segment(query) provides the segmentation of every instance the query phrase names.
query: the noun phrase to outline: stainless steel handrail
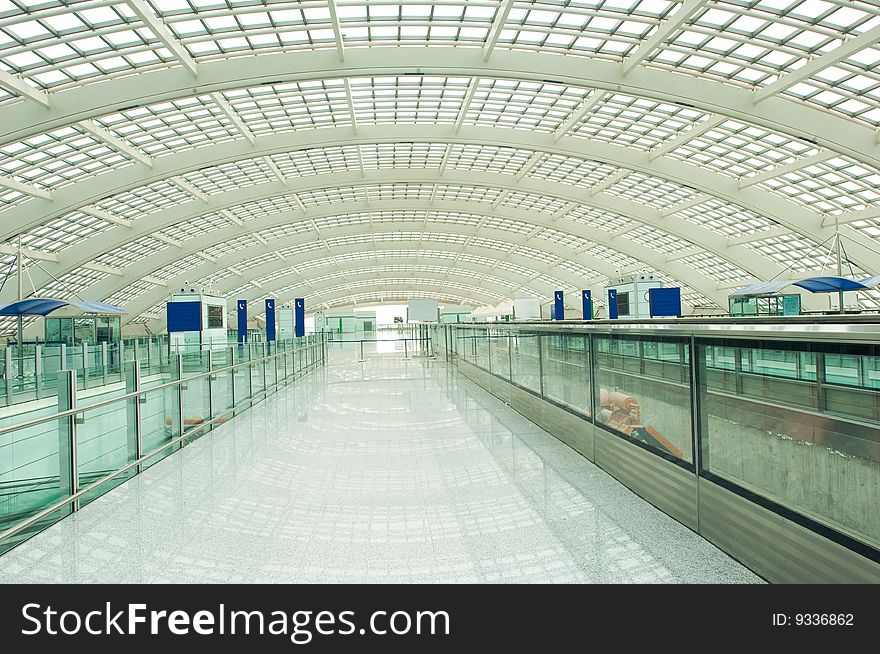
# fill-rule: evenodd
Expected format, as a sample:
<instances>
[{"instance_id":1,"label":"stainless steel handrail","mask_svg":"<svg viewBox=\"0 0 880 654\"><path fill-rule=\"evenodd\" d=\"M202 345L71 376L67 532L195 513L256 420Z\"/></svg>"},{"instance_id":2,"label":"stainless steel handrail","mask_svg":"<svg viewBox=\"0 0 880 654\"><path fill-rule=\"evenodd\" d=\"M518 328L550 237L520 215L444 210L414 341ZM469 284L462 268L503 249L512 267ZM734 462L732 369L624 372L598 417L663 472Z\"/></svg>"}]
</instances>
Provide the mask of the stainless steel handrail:
<instances>
[{"instance_id":1,"label":"stainless steel handrail","mask_svg":"<svg viewBox=\"0 0 880 654\"><path fill-rule=\"evenodd\" d=\"M446 325L454 330L467 329L485 331L490 330L527 331L535 333L579 333L657 335L734 339L799 340L810 342L825 341L875 344L880 341L880 323L873 321L839 323L820 321L794 323L782 322L730 323L721 322L709 324L684 321L605 321L573 322L563 321L551 322L454 323Z\"/></svg>"},{"instance_id":2,"label":"stainless steel handrail","mask_svg":"<svg viewBox=\"0 0 880 654\"><path fill-rule=\"evenodd\" d=\"M430 337L421 338L414 337L410 338L386 339L334 339L329 343L348 343L371 342L387 343L407 341L426 341L431 340Z\"/></svg>"}]
</instances>

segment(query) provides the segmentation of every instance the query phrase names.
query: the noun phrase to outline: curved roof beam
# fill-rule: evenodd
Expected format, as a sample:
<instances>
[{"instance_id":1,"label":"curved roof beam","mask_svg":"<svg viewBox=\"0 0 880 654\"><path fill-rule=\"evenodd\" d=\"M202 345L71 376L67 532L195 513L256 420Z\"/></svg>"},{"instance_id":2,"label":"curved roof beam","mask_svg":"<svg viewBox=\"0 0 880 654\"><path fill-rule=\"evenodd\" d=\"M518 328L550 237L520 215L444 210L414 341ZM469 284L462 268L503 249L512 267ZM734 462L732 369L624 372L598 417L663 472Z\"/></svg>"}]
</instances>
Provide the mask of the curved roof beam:
<instances>
[{"instance_id":1,"label":"curved roof beam","mask_svg":"<svg viewBox=\"0 0 880 654\"><path fill-rule=\"evenodd\" d=\"M402 229L414 229L413 221L389 222L370 225L324 228L319 239L310 231L244 248L236 248L234 252L211 261L206 261L166 281L166 285L141 294L132 301L122 305L132 319L158 302L174 288L190 280L202 279L216 271L263 253L270 253L279 248L324 241L328 238L383 234L400 234ZM615 243L612 247L646 263L647 267L655 269L681 281L719 304L725 303L727 295L713 280L675 260L668 260L657 252L639 244ZM528 235L503 232L495 232L489 237L511 248L520 244L546 253L546 261L557 265L563 261L585 255L584 250L547 240L531 242ZM442 223L430 224L420 227L421 234L456 234L472 237L475 233L473 226ZM96 297L106 298L131 284L109 276L90 288ZM126 268L128 279L135 280L145 277L154 266L148 262L142 261ZM609 264L590 259L586 265L605 275L614 275L617 271ZM209 233L214 243L228 242L234 236L230 227L228 235L219 235L220 229ZM443 246L453 251L467 251L472 244L468 243L463 247L454 243ZM289 215L277 214L272 216L277 225L289 223ZM245 270L240 281L249 281ZM542 272L557 276L551 268ZM326 207L325 211L332 214L334 207ZM278 267L289 265L279 260ZM180 251L175 249L176 259L180 256ZM421 237L409 242L420 243ZM395 240L396 244L407 241ZM528 267L534 267L533 261Z\"/></svg>"},{"instance_id":2,"label":"curved roof beam","mask_svg":"<svg viewBox=\"0 0 880 654\"><path fill-rule=\"evenodd\" d=\"M338 174L302 177L299 185L262 184L210 196L207 204L200 202L194 207L183 205L133 221L130 226L116 226L77 246L58 253L57 262L48 262L30 273L38 290L55 278L88 264L97 256L160 229L211 211L218 211L250 201L298 192L326 188L327 183L341 181ZM597 229L587 231L585 226L565 217L503 206L493 207L488 201L411 199L337 203L330 207L311 207L284 220L334 215L351 211L376 211L386 209L408 209L467 212L479 215L496 215L569 232L578 237L604 243L622 252L630 241L624 233L607 233ZM673 216L661 217L658 212L604 193L587 200L587 204L631 217L694 242L707 251L715 250L724 259L734 258L737 265L759 279L772 277L782 272L781 267L744 246L731 246L720 235ZM356 173L347 174L351 184L381 181L439 181L479 188L498 188L499 175L487 173L450 172L439 178L424 171L390 170L372 171L363 179ZM270 215L222 230L215 229L182 243L180 247L150 257L148 261L158 268L179 258L218 243L257 229L259 225L274 225L278 214ZM506 176L512 180L506 188L532 192L546 197L554 187L553 183L515 182L513 176ZM577 187L558 185L571 202L578 202ZM1 301L12 293L10 288L0 293ZM181 208L195 211L192 215L180 214Z\"/></svg>"},{"instance_id":3,"label":"curved roof beam","mask_svg":"<svg viewBox=\"0 0 880 654\"><path fill-rule=\"evenodd\" d=\"M351 285L344 290L325 292L325 302L310 305L307 299L305 308L308 315L318 309L314 307L344 307L367 306L392 303L396 300L404 303L413 297L413 292L418 293L415 297L431 297L443 302L448 302L460 305L494 305L498 303L500 297L488 294L482 289L469 287L466 289L456 288L443 293L433 285L410 284L405 286L395 285L377 289L375 284L371 284L367 281ZM381 295L382 299L371 300L368 304L352 301L353 296L364 292L369 292ZM164 327L164 320L155 320L150 323L156 327ZM468 292L467 296L458 294ZM259 316L265 313L254 314Z\"/></svg>"},{"instance_id":4,"label":"curved roof beam","mask_svg":"<svg viewBox=\"0 0 880 654\"><path fill-rule=\"evenodd\" d=\"M822 242L834 234L833 224L823 225L820 215L773 194L752 187L740 188L735 179L672 160L651 162L648 153L603 143L568 138L556 143L551 135L490 128L466 128L456 135L451 128L443 126L384 126L360 129L356 137L346 128L315 130L315 134L295 132L259 140L259 156L318 146L392 142L452 142L527 148L609 163L671 180L732 202L781 224L811 240ZM225 162L255 158L254 145L237 141L203 148L156 160L152 168L143 170L145 177L135 178L133 165L56 191L54 201L34 200L4 213L0 238L8 238L21 231L125 189L160 179L175 178L186 172ZM533 182L528 176L520 180L517 176L466 171L466 176L491 175L508 183L509 189L538 185L545 196L550 188L557 197L567 197L578 203L604 208L602 203L613 203L615 212L649 224L663 223L663 230L693 238L707 233L707 249L734 262L741 256L762 258L760 254L744 252L729 240L671 214L620 198L598 189L591 195L589 189L542 180ZM856 230L844 227L853 243L850 254L853 261L868 271L880 270L880 256L873 241ZM382 177L383 170L329 174L334 178L326 186L358 183ZM433 182L439 180L437 169L404 169L409 179ZM287 189L303 188L311 178L305 177L278 187ZM203 196L196 206L208 209L216 196ZM152 221L165 212L157 212L132 222L133 231L141 220ZM768 274L755 270L756 277L772 277L778 270ZM443 175L453 176L458 173L447 171ZM104 241L103 233L94 238ZM716 246L708 245L714 239Z\"/></svg>"},{"instance_id":5,"label":"curved roof beam","mask_svg":"<svg viewBox=\"0 0 880 654\"><path fill-rule=\"evenodd\" d=\"M684 104L746 122L798 138L803 138L872 166L880 167L880 151L872 127L778 95L769 96L758 103L752 90L676 72L638 65L626 74L620 62L509 50L486 61L477 48L433 46L425 47L354 48L347 50L342 62L334 51L270 53L199 62L199 74L195 79L181 67L160 69L49 93L49 108L29 102L12 103L0 109L0 124L4 125L3 143L18 140L80 121L136 106L201 94L263 84L345 77L412 74L492 77L560 83L624 93L676 104Z\"/></svg>"},{"instance_id":6,"label":"curved roof beam","mask_svg":"<svg viewBox=\"0 0 880 654\"><path fill-rule=\"evenodd\" d=\"M267 297L276 297L285 289L299 282L302 286L295 294L285 293L284 301L292 300L294 296L299 297L316 296L319 302L325 289L341 283L352 283L369 279L415 278L436 279L442 282L451 279L457 284L466 283L474 288L503 297L508 297L517 293L550 299L554 289L540 289L522 285L529 280L519 275L503 271L488 271L483 267L465 262L459 262L443 271L412 270L408 271L380 270L383 266L363 268L363 261L356 265L345 265L322 273L320 282L307 284L304 277L298 273L290 272L275 278L271 282L255 284L247 291L232 297L231 292L236 286L220 287L219 293L233 299L245 299L249 302ZM497 280L505 282L505 286L495 289L482 283L485 277L493 277ZM284 267L280 264L276 269Z\"/></svg>"},{"instance_id":7,"label":"curved roof beam","mask_svg":"<svg viewBox=\"0 0 880 654\"><path fill-rule=\"evenodd\" d=\"M369 245L370 249L408 243L417 248L428 242L436 249L446 249L453 254L477 253L481 256L498 256L500 252L511 263L534 271L532 279L544 274L572 283L570 288L581 288L587 283L598 289L598 280L580 278L557 268L562 261L578 256L579 250L561 247L549 241L531 243L528 235L506 234L496 240L505 245L502 252L488 249L482 243L445 243L433 237L442 234L473 235L474 228L442 224L423 227L423 237L407 239L380 240ZM205 262L188 269L165 281L165 283L123 305L131 319L160 301L174 288L191 281L209 278L218 270L231 268L258 255L276 252L277 248L306 244L326 243L310 234L300 234L268 243L240 248L229 255ZM241 284L287 266L295 267L297 259L291 259L292 264L279 259L241 272L236 281ZM122 282L109 276L92 287L97 296L105 297L129 286L131 282ZM525 246L543 253L542 260L548 262L544 267L536 267L534 258L516 254L516 246ZM614 276L618 270L607 262L591 259L591 267L604 276ZM392 223L370 230L369 235L385 234L400 235L401 225ZM363 252L366 246L363 242L351 245L334 247L333 252L340 255L352 252ZM705 278L690 286L703 293L716 290L715 284ZM344 228L324 229L322 234L333 236L359 236L366 233L353 234ZM147 277L141 274L151 267L144 265L130 272L137 278Z\"/></svg>"},{"instance_id":8,"label":"curved roof beam","mask_svg":"<svg viewBox=\"0 0 880 654\"><path fill-rule=\"evenodd\" d=\"M425 293L440 300L469 305L496 304L503 298L502 294L492 292L478 286L464 282L457 282L447 290L443 284L445 277L427 273L407 279L407 285L393 284L382 287L381 280L399 280L401 275L391 274L378 274L361 279L349 279L340 284L341 275L336 277L321 294L309 289L296 297L305 297L307 313L335 306L358 306L358 302L352 298L360 291L371 291L383 298L392 298L405 301L412 298L412 292ZM143 314L154 333L166 328L166 324L164 315ZM258 305L249 304L249 318L264 317L266 312ZM246 299L251 303L267 296L264 294L238 298ZM373 304L387 303L386 299L376 299ZM467 293L466 297L456 293ZM234 313L234 307L228 311Z\"/></svg>"},{"instance_id":9,"label":"curved roof beam","mask_svg":"<svg viewBox=\"0 0 880 654\"><path fill-rule=\"evenodd\" d=\"M419 251L418 255L399 256L400 250L388 241L370 243L368 250L362 244L333 248L333 255L321 252L313 256L292 258L281 255L278 249L272 250L277 258L241 272L232 266L226 269L235 269L234 275L224 278L223 283L215 287L223 294L228 294L245 284L250 284L264 294L282 289L298 280L303 284L303 293L315 288L312 277L322 277L330 272L357 272L366 266L370 269L404 266L413 269L427 264L439 268L446 268L446 275L455 275L458 268L470 271L472 277L494 277L510 282L501 294L523 290L548 297L552 290L589 288L602 280L600 273L589 279L583 279L572 273L547 265L534 267L534 260L514 255L498 258L498 251L488 251L478 256L486 261L472 261L470 249L444 250L441 242L428 242L438 247L433 250ZM545 275L558 280L559 285L551 287L539 279ZM352 259L343 256L352 253L371 255L381 253L391 256L368 256ZM196 284L210 283L210 273L207 279L189 280ZM505 263L516 263L517 271L506 268ZM278 277L278 271L286 267L291 271ZM336 259L339 255L344 257L341 263ZM601 264L604 269L611 269L607 264ZM281 279L287 280L282 284L275 283Z\"/></svg>"},{"instance_id":10,"label":"curved roof beam","mask_svg":"<svg viewBox=\"0 0 880 654\"><path fill-rule=\"evenodd\" d=\"M35 199L3 212L0 227L0 241L59 216L127 190L169 178L181 186L180 176L208 167L294 151L322 147L402 142L415 143L452 143L509 147L602 162L665 179L741 206L807 237L823 240L833 235L833 228L822 226L823 216L773 193L749 186L741 187L738 180L685 162L663 157L652 159L649 152L618 146L608 143L571 137L556 138L546 133L499 128L467 127L456 130L449 125L409 125L360 126L356 135L347 127L281 133L257 138L254 144L244 140L231 141L198 148L153 160L153 167L137 164L107 172L54 191L51 200ZM590 193L585 189L582 195L586 198Z\"/></svg>"}]
</instances>

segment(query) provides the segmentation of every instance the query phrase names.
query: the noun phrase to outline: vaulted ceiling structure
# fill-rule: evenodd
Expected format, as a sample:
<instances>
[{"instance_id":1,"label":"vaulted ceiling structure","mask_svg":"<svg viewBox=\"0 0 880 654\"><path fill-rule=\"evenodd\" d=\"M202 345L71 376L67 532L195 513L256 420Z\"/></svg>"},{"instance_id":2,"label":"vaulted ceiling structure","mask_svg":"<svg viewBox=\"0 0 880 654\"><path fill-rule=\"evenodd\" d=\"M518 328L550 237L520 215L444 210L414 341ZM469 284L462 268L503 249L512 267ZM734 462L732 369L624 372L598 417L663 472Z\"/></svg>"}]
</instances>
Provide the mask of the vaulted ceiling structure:
<instances>
[{"instance_id":1,"label":"vaulted ceiling structure","mask_svg":"<svg viewBox=\"0 0 880 654\"><path fill-rule=\"evenodd\" d=\"M839 230L854 274L880 274L880 6L866 0L450 0L445 2L214 0L0 0L0 271L5 277L22 240L30 294L105 300L125 308L127 321L159 320L169 291L184 283L212 286L224 295L248 298L305 296L310 307L380 303L421 296L461 304L486 304L521 295L548 298L554 289L601 288L609 277L646 271L681 287L690 306L725 306L730 290L756 280L831 271L830 241ZM7 280L0 293L0 304L15 300L17 285ZM864 294L864 306L877 309L880 295Z\"/></svg>"}]
</instances>

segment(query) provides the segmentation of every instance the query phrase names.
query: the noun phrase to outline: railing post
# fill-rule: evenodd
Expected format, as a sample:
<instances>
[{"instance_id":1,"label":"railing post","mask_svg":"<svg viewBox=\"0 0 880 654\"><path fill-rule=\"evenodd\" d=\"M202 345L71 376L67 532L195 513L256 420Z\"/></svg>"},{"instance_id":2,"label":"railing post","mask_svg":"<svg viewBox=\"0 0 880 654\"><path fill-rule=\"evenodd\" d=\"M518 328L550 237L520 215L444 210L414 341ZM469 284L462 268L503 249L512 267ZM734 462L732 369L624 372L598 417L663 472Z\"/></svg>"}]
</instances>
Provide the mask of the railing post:
<instances>
[{"instance_id":1,"label":"railing post","mask_svg":"<svg viewBox=\"0 0 880 654\"><path fill-rule=\"evenodd\" d=\"M361 338L359 347L360 351L360 355L359 362L363 362L365 361L364 352L364 342Z\"/></svg>"},{"instance_id":2,"label":"railing post","mask_svg":"<svg viewBox=\"0 0 880 654\"><path fill-rule=\"evenodd\" d=\"M139 395L127 401L126 410L127 422L129 426L128 435L128 453L129 461L138 460L142 455L142 428L141 405L147 399ZM124 363L125 391L126 395L141 391L141 372L140 361L136 360ZM140 464L137 473L142 471Z\"/></svg>"},{"instance_id":3,"label":"railing post","mask_svg":"<svg viewBox=\"0 0 880 654\"><path fill-rule=\"evenodd\" d=\"M136 338L133 343L133 360L138 361L140 360L139 343L139 339ZM123 359L124 357L124 345L123 347Z\"/></svg>"},{"instance_id":4,"label":"railing post","mask_svg":"<svg viewBox=\"0 0 880 654\"><path fill-rule=\"evenodd\" d=\"M827 407L826 396L824 386L826 373L825 362L825 357L823 352L817 352L816 355L816 409L821 413L827 412ZM862 358L857 355L857 367ZM859 382L861 380L859 375Z\"/></svg>"},{"instance_id":5,"label":"railing post","mask_svg":"<svg viewBox=\"0 0 880 654\"><path fill-rule=\"evenodd\" d=\"M538 346L539 382L540 394L543 399L544 395L544 375L543 371L544 367L543 356L543 351L542 342L543 338L539 333L537 336Z\"/></svg>"},{"instance_id":6,"label":"railing post","mask_svg":"<svg viewBox=\"0 0 880 654\"><path fill-rule=\"evenodd\" d=\"M695 338L692 334L688 339L686 346L689 350L689 359L688 371L691 388L691 434L692 460L695 476L699 477L705 468L704 454L707 458L710 454L702 450L703 444L704 426L703 399L706 389L704 385L708 381L706 375L705 359L698 356L698 351ZM697 525L699 528L700 512L700 484L697 478L695 498L697 509Z\"/></svg>"},{"instance_id":7,"label":"railing post","mask_svg":"<svg viewBox=\"0 0 880 654\"><path fill-rule=\"evenodd\" d=\"M248 348L248 362L247 366L248 388L248 395L249 399L253 400L254 391L253 378L253 360L254 344L250 342L247 346Z\"/></svg>"},{"instance_id":8,"label":"railing post","mask_svg":"<svg viewBox=\"0 0 880 654\"><path fill-rule=\"evenodd\" d=\"M287 379L287 351L286 342L282 341L278 341L276 348L276 378L278 375L278 360L277 355L281 354L281 364L283 368L283 371L280 378L286 383Z\"/></svg>"},{"instance_id":9,"label":"railing post","mask_svg":"<svg viewBox=\"0 0 880 654\"><path fill-rule=\"evenodd\" d=\"M77 453L77 427L79 422L76 415L72 415L59 421L59 450L59 493L64 496L69 496L77 492L79 487ZM58 375L57 393L58 401L58 412L64 412L76 408L77 402L76 370L59 370ZM68 504L70 513L79 510L79 501L77 500Z\"/></svg>"},{"instance_id":10,"label":"railing post","mask_svg":"<svg viewBox=\"0 0 880 654\"><path fill-rule=\"evenodd\" d=\"M236 399L236 385L235 380L236 370L232 368L230 369L231 383L231 401L233 409L237 406ZM236 349L234 346L229 348L229 363L230 367L235 366L235 357Z\"/></svg>"},{"instance_id":11,"label":"railing post","mask_svg":"<svg viewBox=\"0 0 880 654\"><path fill-rule=\"evenodd\" d=\"M34 368L35 384L35 395L38 400L42 398L42 383L41 383L43 372L42 349L41 345L35 345L35 364Z\"/></svg>"},{"instance_id":12,"label":"railing post","mask_svg":"<svg viewBox=\"0 0 880 654\"><path fill-rule=\"evenodd\" d=\"M88 362L89 357L88 354L89 349L86 341L81 342L81 354L83 370L84 388L87 388L88 386L89 367Z\"/></svg>"},{"instance_id":13,"label":"railing post","mask_svg":"<svg viewBox=\"0 0 880 654\"><path fill-rule=\"evenodd\" d=\"M404 351L405 355L404 360L408 359L408 342L406 334L404 337Z\"/></svg>"},{"instance_id":14,"label":"railing post","mask_svg":"<svg viewBox=\"0 0 880 654\"><path fill-rule=\"evenodd\" d=\"M12 349L9 344L5 349L5 370L6 392L6 400L7 406L11 406L13 403L13 360Z\"/></svg>"},{"instance_id":15,"label":"railing post","mask_svg":"<svg viewBox=\"0 0 880 654\"><path fill-rule=\"evenodd\" d=\"M267 373L268 359L268 354L270 346L270 342L266 341L262 348L260 359L260 366L262 373L264 398L268 396L268 377Z\"/></svg>"},{"instance_id":16,"label":"railing post","mask_svg":"<svg viewBox=\"0 0 880 654\"><path fill-rule=\"evenodd\" d=\"M171 438L178 436L182 436L185 430L184 385L183 381L184 376L183 372L183 358L181 354L177 354L170 359L171 373L171 380L180 382L176 388L175 401L172 410L172 433ZM170 450L175 451L182 447L182 442L175 447ZM177 424L175 429L175 419Z\"/></svg>"},{"instance_id":17,"label":"railing post","mask_svg":"<svg viewBox=\"0 0 880 654\"><path fill-rule=\"evenodd\" d=\"M107 378L107 370L109 362L108 353L108 345L106 341L101 343L101 356L103 375L103 385L106 385L108 381Z\"/></svg>"},{"instance_id":18,"label":"railing post","mask_svg":"<svg viewBox=\"0 0 880 654\"><path fill-rule=\"evenodd\" d=\"M213 350L207 350L206 353L208 360L208 405L209 413L208 411L209 420L213 420L215 416L214 411L214 381L216 380L216 376L213 371L213 358L212 354ZM209 427L209 431L213 428Z\"/></svg>"}]
</instances>

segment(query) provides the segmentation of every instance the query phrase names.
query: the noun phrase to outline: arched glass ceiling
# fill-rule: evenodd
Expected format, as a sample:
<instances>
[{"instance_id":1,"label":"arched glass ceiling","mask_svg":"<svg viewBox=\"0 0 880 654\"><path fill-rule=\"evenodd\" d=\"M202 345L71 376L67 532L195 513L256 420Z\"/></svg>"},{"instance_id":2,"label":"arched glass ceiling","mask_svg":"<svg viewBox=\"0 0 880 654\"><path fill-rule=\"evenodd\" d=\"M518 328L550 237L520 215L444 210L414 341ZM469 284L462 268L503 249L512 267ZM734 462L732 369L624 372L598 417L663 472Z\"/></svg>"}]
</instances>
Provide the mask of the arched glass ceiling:
<instances>
[{"instance_id":1,"label":"arched glass ceiling","mask_svg":"<svg viewBox=\"0 0 880 654\"><path fill-rule=\"evenodd\" d=\"M833 263L826 241L839 227L857 272L880 273L880 182L877 128L880 124L880 10L875 2L855 0L602 0L539 2L308 2L144 0L24 3L2 0L0 15L0 265L12 262L15 237L22 234L29 277L38 292L63 296L75 293L123 303L132 318L147 319L157 301L184 275L225 286L231 294L262 296L261 286L308 259L309 247L349 256L402 248L425 253L422 237L456 258L442 263L408 256L409 277L425 283L408 291L463 298L504 288L493 276L428 279L418 266L454 267L483 250L497 250L526 282L513 291L542 295L552 286L601 286L607 277L646 269L686 287L691 304L720 304L733 286L782 274L817 272ZM303 269L316 301L338 304L384 295L371 289L337 296ZM358 264L380 276L389 264L375 259ZM452 293L452 283L471 284L469 293ZM251 257L227 260L230 248Z\"/></svg>"}]
</instances>

